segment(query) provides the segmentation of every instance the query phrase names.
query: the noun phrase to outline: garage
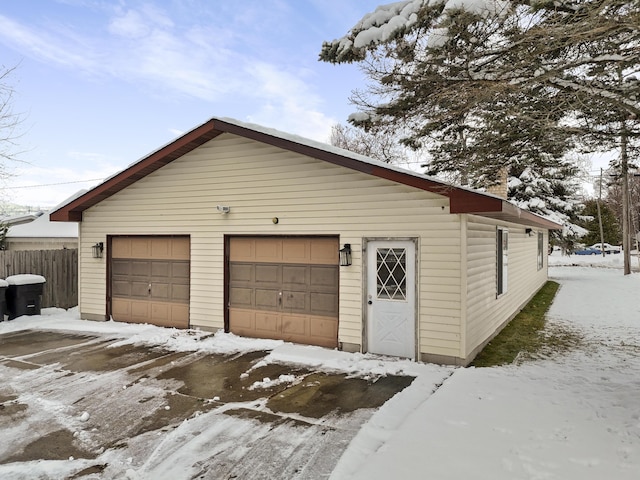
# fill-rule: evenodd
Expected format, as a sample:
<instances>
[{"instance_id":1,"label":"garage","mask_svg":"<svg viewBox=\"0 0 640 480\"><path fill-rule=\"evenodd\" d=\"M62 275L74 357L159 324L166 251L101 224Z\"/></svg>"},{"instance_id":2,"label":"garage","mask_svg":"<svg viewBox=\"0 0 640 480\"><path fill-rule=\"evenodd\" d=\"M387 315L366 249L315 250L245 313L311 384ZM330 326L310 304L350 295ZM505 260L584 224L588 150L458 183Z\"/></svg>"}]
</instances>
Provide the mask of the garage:
<instances>
[{"instance_id":1,"label":"garage","mask_svg":"<svg viewBox=\"0 0 640 480\"><path fill-rule=\"evenodd\" d=\"M189 328L190 272L190 238L186 236L111 236L110 241L110 280L111 315L115 321L135 323L147 323L166 327Z\"/></svg>"},{"instance_id":2,"label":"garage","mask_svg":"<svg viewBox=\"0 0 640 480\"><path fill-rule=\"evenodd\" d=\"M227 242L228 254L228 331L243 336L275 339L334 348L338 346L338 324L339 272L338 259L339 237L229 237Z\"/></svg>"}]
</instances>

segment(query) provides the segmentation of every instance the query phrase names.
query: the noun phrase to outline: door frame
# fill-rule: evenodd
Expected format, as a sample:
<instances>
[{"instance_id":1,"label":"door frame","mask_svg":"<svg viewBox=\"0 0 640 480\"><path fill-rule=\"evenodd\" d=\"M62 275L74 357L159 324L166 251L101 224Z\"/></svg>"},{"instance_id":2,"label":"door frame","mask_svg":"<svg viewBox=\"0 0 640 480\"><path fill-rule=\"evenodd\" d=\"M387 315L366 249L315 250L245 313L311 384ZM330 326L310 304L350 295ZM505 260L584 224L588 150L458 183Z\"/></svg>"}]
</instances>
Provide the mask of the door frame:
<instances>
[{"instance_id":1,"label":"door frame","mask_svg":"<svg viewBox=\"0 0 640 480\"><path fill-rule=\"evenodd\" d=\"M368 341L369 323L368 312L369 312L367 300L369 293L368 272L369 274L369 258L368 247L370 242L400 241L411 242L414 244L414 261L415 265L414 294L414 356L412 360L419 360L419 346L420 342L419 333L419 281L420 276L419 263L419 237L364 237L362 241L362 309L363 314L362 335L362 352L367 353L369 349Z\"/></svg>"}]
</instances>

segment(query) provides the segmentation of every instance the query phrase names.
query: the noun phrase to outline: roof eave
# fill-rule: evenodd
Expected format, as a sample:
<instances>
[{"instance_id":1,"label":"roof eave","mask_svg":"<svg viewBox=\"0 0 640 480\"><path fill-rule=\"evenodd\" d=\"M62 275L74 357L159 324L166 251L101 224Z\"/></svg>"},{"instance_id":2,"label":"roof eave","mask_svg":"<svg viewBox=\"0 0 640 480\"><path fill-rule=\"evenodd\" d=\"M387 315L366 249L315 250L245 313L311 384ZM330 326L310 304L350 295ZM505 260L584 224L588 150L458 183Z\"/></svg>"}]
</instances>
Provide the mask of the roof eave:
<instances>
[{"instance_id":1,"label":"roof eave","mask_svg":"<svg viewBox=\"0 0 640 480\"><path fill-rule=\"evenodd\" d=\"M315 146L300 142L229 121L214 118L205 123L125 169L91 190L50 213L50 221L82 222L84 210L93 206L137 181L225 132L233 134L378 177L441 195L450 199L450 212L473 214L510 221L544 228L557 229L562 227L529 212L524 211L506 201L494 196L448 184L416 174L357 159Z\"/></svg>"}]
</instances>

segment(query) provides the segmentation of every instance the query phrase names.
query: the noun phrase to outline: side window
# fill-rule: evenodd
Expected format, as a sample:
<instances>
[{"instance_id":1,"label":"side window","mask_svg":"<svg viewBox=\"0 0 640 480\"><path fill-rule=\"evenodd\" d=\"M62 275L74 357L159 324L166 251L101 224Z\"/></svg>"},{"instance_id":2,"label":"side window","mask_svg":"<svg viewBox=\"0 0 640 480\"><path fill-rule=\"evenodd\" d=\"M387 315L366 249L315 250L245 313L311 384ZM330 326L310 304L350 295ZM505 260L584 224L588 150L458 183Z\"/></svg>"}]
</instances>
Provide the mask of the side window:
<instances>
[{"instance_id":1,"label":"side window","mask_svg":"<svg viewBox=\"0 0 640 480\"><path fill-rule=\"evenodd\" d=\"M542 232L538 232L537 258L537 269L540 270L544 267L544 235Z\"/></svg>"},{"instance_id":2,"label":"side window","mask_svg":"<svg viewBox=\"0 0 640 480\"><path fill-rule=\"evenodd\" d=\"M496 234L496 238L497 276L497 295L499 296L507 292L508 274L508 229L498 227Z\"/></svg>"}]
</instances>

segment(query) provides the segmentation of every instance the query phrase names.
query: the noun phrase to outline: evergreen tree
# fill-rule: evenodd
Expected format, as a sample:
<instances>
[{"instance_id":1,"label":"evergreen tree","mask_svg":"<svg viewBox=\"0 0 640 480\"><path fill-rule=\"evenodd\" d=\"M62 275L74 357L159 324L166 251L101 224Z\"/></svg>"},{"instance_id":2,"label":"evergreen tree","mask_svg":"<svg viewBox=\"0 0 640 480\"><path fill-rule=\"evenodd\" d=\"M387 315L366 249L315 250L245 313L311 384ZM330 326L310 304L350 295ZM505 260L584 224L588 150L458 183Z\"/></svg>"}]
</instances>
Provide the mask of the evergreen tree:
<instances>
[{"instance_id":1,"label":"evergreen tree","mask_svg":"<svg viewBox=\"0 0 640 480\"><path fill-rule=\"evenodd\" d=\"M324 43L319 59L332 63L359 62L371 82L367 90L354 92L352 100L360 112L349 117L352 124L373 132L403 132L402 143L412 148L427 147L432 159L426 167L428 174L445 174L461 183L480 188L494 183L502 166L508 168L513 198L522 205L541 213L554 213L567 224L575 220L574 183L570 180L573 168L565 155L575 147L585 151L617 147L633 147L640 136L640 46L640 3L621 0L413 0L384 5L358 22L344 38Z\"/></svg>"},{"instance_id":2,"label":"evergreen tree","mask_svg":"<svg viewBox=\"0 0 640 480\"><path fill-rule=\"evenodd\" d=\"M584 204L584 208L582 212L583 219L581 224L589 232L581 239L586 245L590 245L601 242L598 214L597 200L587 200ZM619 245L621 240L621 230L618 221L614 212L605 202L601 202L600 209L602 219L604 242L614 245Z\"/></svg>"}]
</instances>

